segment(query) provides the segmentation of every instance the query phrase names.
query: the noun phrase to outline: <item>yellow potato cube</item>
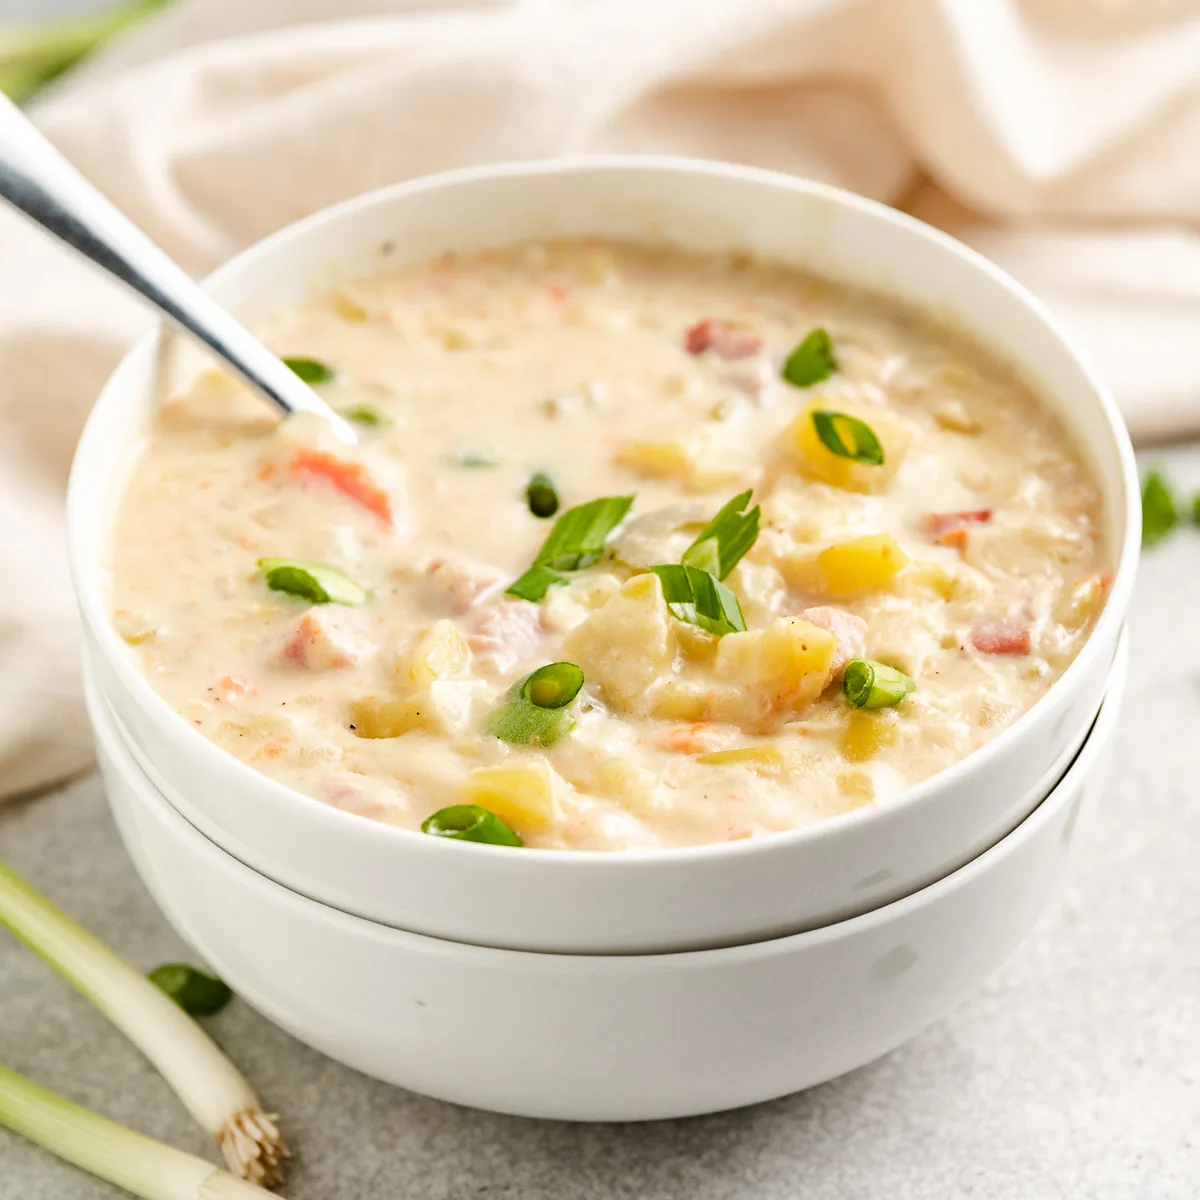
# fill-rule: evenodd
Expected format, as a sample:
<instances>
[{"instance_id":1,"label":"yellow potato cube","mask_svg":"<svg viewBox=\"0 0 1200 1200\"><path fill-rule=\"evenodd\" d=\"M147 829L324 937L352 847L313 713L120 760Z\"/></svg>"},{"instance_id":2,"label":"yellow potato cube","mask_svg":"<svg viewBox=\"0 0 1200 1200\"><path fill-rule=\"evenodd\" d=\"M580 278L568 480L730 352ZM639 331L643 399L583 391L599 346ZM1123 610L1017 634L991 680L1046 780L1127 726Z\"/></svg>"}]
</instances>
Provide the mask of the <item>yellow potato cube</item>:
<instances>
[{"instance_id":1,"label":"yellow potato cube","mask_svg":"<svg viewBox=\"0 0 1200 1200\"><path fill-rule=\"evenodd\" d=\"M936 562L928 561L911 562L896 586L904 595L916 598L935 597L945 600L950 599L955 587L955 575Z\"/></svg>"},{"instance_id":2,"label":"yellow potato cube","mask_svg":"<svg viewBox=\"0 0 1200 1200\"><path fill-rule=\"evenodd\" d=\"M415 689L425 689L434 681L455 678L466 671L470 661L470 649L462 635L450 620L443 619L437 621L419 636L414 643L397 661L396 674L402 683Z\"/></svg>"},{"instance_id":3,"label":"yellow potato cube","mask_svg":"<svg viewBox=\"0 0 1200 1200\"><path fill-rule=\"evenodd\" d=\"M684 478L690 475L695 461L693 455L687 446L675 441L656 441L628 440L619 447L614 456L615 463L645 477L654 478Z\"/></svg>"},{"instance_id":4,"label":"yellow potato cube","mask_svg":"<svg viewBox=\"0 0 1200 1200\"><path fill-rule=\"evenodd\" d=\"M780 774L785 763L779 748L767 746L757 746L710 752L697 755L695 761L708 765L741 765L762 774Z\"/></svg>"},{"instance_id":5,"label":"yellow potato cube","mask_svg":"<svg viewBox=\"0 0 1200 1200\"><path fill-rule=\"evenodd\" d=\"M666 681L655 688L652 706L653 715L661 719L693 722L703 720L707 711L707 703L704 696L696 688L674 681Z\"/></svg>"},{"instance_id":6,"label":"yellow potato cube","mask_svg":"<svg viewBox=\"0 0 1200 1200\"><path fill-rule=\"evenodd\" d=\"M557 777L547 762L541 759L530 759L495 767L475 769L464 780L460 803L479 805L488 809L523 833L533 833L546 829L561 817L556 791Z\"/></svg>"},{"instance_id":7,"label":"yellow potato cube","mask_svg":"<svg viewBox=\"0 0 1200 1200\"><path fill-rule=\"evenodd\" d=\"M417 730L447 734L460 732L469 720L473 699L480 684L465 682L435 682L420 693L401 699L366 697L350 702L350 722L357 737L369 739L395 738Z\"/></svg>"},{"instance_id":8,"label":"yellow potato cube","mask_svg":"<svg viewBox=\"0 0 1200 1200\"><path fill-rule=\"evenodd\" d=\"M846 760L855 763L869 760L896 740L897 726L894 714L886 711L875 711L859 710L850 713L841 740L841 753Z\"/></svg>"},{"instance_id":9,"label":"yellow potato cube","mask_svg":"<svg viewBox=\"0 0 1200 1200\"><path fill-rule=\"evenodd\" d=\"M677 643L658 577L652 573L633 577L605 604L567 635L563 645L564 659L579 664L588 680L599 685L610 703L626 712L644 708L650 686L669 671L675 660Z\"/></svg>"},{"instance_id":10,"label":"yellow potato cube","mask_svg":"<svg viewBox=\"0 0 1200 1200\"><path fill-rule=\"evenodd\" d=\"M717 695L714 707L720 719L751 727L767 726L807 706L817 699L829 682L837 641L833 634L801 618L780 618L762 629L722 636L715 663L715 675L732 686Z\"/></svg>"},{"instance_id":11,"label":"yellow potato cube","mask_svg":"<svg viewBox=\"0 0 1200 1200\"><path fill-rule=\"evenodd\" d=\"M885 487L897 471L913 440L913 431L908 422L886 409L870 405L858 405L830 397L817 399L805 408L784 433L784 448L790 458L810 477L850 491L861 492L878 492ZM861 420L871 428L883 449L885 461L880 465L859 463L835 454L822 442L811 415L820 410L836 412Z\"/></svg>"},{"instance_id":12,"label":"yellow potato cube","mask_svg":"<svg viewBox=\"0 0 1200 1200\"><path fill-rule=\"evenodd\" d=\"M834 597L844 597L886 586L908 562L907 556L893 537L887 533L854 538L829 547L816 556L814 564L817 584L823 592Z\"/></svg>"}]
</instances>

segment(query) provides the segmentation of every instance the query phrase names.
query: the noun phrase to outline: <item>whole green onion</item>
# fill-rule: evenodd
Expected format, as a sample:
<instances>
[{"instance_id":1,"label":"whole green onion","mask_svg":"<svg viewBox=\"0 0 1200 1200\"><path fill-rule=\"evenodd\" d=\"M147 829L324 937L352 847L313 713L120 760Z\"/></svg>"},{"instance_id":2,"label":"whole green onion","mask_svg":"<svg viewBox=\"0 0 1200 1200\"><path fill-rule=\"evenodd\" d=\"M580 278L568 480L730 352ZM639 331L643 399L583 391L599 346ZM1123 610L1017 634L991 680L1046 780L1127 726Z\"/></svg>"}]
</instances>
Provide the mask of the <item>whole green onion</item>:
<instances>
[{"instance_id":1,"label":"whole green onion","mask_svg":"<svg viewBox=\"0 0 1200 1200\"><path fill-rule=\"evenodd\" d=\"M852 659L845 666L843 689L845 696L852 707L862 709L875 709L894 706L916 689L915 681L903 673L880 662L866 659Z\"/></svg>"},{"instance_id":2,"label":"whole green onion","mask_svg":"<svg viewBox=\"0 0 1200 1200\"><path fill-rule=\"evenodd\" d=\"M498 845L519 847L524 845L522 838L493 812L481 806L464 804L447 807L435 812L421 824L422 832L435 836Z\"/></svg>"},{"instance_id":3,"label":"whole green onion","mask_svg":"<svg viewBox=\"0 0 1200 1200\"><path fill-rule=\"evenodd\" d=\"M232 990L221 980L182 963L164 964L148 973L147 978L169 996L186 1012L193 1016L211 1015L221 1010L232 997Z\"/></svg>"}]
</instances>

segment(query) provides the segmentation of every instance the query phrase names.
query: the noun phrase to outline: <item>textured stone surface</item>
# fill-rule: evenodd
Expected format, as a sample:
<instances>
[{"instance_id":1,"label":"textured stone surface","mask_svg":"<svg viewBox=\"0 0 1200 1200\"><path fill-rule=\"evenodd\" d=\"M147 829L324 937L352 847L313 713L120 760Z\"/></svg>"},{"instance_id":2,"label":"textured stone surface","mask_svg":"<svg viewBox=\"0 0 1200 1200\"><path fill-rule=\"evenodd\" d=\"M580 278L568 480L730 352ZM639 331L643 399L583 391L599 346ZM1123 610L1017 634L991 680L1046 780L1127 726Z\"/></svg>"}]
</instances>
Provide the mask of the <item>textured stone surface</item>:
<instances>
[{"instance_id":1,"label":"textured stone surface","mask_svg":"<svg viewBox=\"0 0 1200 1200\"><path fill-rule=\"evenodd\" d=\"M377 1084L318 1056L236 1003L213 1022L214 1033L284 1120L299 1155L287 1193L292 1199L519 1197L537 1200L800 1198L807 1200L1190 1200L1200 1193L1200 784L1200 531L1187 530L1145 560L1133 614L1133 670L1114 774L1103 804L1083 829L1066 893L1032 938L985 988L905 1048L871 1066L805 1094L732 1114L642 1126L583 1126L525 1121L462 1110ZM0 1060L108 1115L200 1154L209 1149L154 1072L103 1020L28 953L0 935ZM94 779L0 812L0 854L137 964L146 968L183 952L126 862ZM118 1194L0 1130L1 1200L101 1200ZM1200 487L1200 451L1158 455L1178 479Z\"/></svg>"}]
</instances>

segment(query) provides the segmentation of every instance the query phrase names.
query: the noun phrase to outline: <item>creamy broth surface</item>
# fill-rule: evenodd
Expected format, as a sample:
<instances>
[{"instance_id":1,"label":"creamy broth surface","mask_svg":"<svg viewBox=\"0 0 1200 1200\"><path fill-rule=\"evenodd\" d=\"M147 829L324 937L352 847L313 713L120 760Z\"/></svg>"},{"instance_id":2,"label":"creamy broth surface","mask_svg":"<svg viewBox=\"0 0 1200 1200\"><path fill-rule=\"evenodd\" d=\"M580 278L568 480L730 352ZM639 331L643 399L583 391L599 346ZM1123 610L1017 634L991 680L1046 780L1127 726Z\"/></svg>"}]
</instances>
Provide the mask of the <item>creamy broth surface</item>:
<instances>
[{"instance_id":1,"label":"creamy broth surface","mask_svg":"<svg viewBox=\"0 0 1200 1200\"><path fill-rule=\"evenodd\" d=\"M1098 490L1063 427L1013 371L955 332L904 305L740 255L702 256L667 247L580 239L461 254L356 282L261 326L262 335L279 354L319 360L334 373L318 390L334 407L367 409L358 448L342 447L314 417L281 423L224 376L207 375L161 408L132 468L112 541L111 600L115 624L152 686L207 738L263 773L342 810L414 830L437 809L469 802L496 812L530 847L625 849L684 846L767 835L889 799L978 749L1041 697L1077 654L1103 604L1109 577ZM762 510L758 540L723 582L739 600L747 631L715 635L670 615L654 565L675 564L718 510L746 488ZM555 522L533 514L525 491L537 472L552 480L563 511L602 497L635 497L600 558L532 602L504 590L529 569ZM489 732L515 683L557 660L578 664L585 678L552 745L514 743ZM264 557L332 566L363 588L365 603L319 603L267 587ZM869 659L909 675L916 688L892 707L853 708L843 691L844 662ZM864 422L882 447L883 465L838 456L818 436L812 411L842 413ZM838 369L806 388L784 380L781 364L814 329L827 331ZM843 449L863 450L840 423Z\"/></svg>"}]
</instances>

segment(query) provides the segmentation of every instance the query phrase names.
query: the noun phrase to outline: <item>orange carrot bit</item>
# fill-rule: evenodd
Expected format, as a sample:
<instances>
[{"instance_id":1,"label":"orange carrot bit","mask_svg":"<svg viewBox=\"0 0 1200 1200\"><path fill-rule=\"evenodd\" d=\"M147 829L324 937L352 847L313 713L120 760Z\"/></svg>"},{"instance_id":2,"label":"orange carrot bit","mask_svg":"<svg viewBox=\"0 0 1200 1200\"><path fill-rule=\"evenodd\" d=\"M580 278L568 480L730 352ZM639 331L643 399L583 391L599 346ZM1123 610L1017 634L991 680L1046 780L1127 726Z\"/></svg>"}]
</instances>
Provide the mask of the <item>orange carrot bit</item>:
<instances>
[{"instance_id":1,"label":"orange carrot bit","mask_svg":"<svg viewBox=\"0 0 1200 1200\"><path fill-rule=\"evenodd\" d=\"M375 514L386 524L391 525L393 518L391 501L387 492L372 480L365 467L359 463L346 461L324 451L302 450L295 453L291 461L291 467L294 472L325 478L348 497Z\"/></svg>"},{"instance_id":2,"label":"orange carrot bit","mask_svg":"<svg viewBox=\"0 0 1200 1200\"><path fill-rule=\"evenodd\" d=\"M254 757L276 759L282 756L286 751L289 739L284 736L263 744L256 752Z\"/></svg>"},{"instance_id":3,"label":"orange carrot bit","mask_svg":"<svg viewBox=\"0 0 1200 1200\"><path fill-rule=\"evenodd\" d=\"M653 739L655 744L662 749L673 752L685 754L694 754L712 751L721 744L721 737L701 724L691 724L668 730Z\"/></svg>"},{"instance_id":4,"label":"orange carrot bit","mask_svg":"<svg viewBox=\"0 0 1200 1200\"><path fill-rule=\"evenodd\" d=\"M546 286L546 294L551 301L556 304L563 304L570 298L570 290L565 286L559 283L551 282Z\"/></svg>"},{"instance_id":5,"label":"orange carrot bit","mask_svg":"<svg viewBox=\"0 0 1200 1200\"><path fill-rule=\"evenodd\" d=\"M268 461L259 470L257 474L259 480L266 482L273 478L276 473L277 467L275 463Z\"/></svg>"},{"instance_id":6,"label":"orange carrot bit","mask_svg":"<svg viewBox=\"0 0 1200 1200\"><path fill-rule=\"evenodd\" d=\"M218 681L218 687L222 695L229 697L244 695L252 695L256 690L250 681L242 677L230 675L226 675Z\"/></svg>"}]
</instances>

